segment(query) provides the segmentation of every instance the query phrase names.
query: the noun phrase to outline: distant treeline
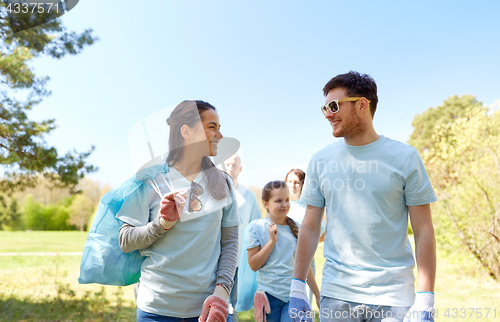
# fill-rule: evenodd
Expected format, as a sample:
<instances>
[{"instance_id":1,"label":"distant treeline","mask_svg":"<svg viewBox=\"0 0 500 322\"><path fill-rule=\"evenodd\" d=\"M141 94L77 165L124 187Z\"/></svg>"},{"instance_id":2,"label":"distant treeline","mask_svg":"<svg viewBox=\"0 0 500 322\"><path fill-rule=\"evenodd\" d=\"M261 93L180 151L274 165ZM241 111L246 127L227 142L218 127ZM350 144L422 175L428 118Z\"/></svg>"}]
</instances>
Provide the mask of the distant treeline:
<instances>
[{"instance_id":1,"label":"distant treeline","mask_svg":"<svg viewBox=\"0 0 500 322\"><path fill-rule=\"evenodd\" d=\"M54 188L50 188L50 183L40 177L39 184L34 188L30 188L9 197L0 195L0 230L86 230L90 223L91 218L97 207L100 198L105 192L109 191L109 187L102 187L96 182L90 179L85 178L81 180L77 187L78 193L72 195L68 189Z\"/></svg>"}]
</instances>

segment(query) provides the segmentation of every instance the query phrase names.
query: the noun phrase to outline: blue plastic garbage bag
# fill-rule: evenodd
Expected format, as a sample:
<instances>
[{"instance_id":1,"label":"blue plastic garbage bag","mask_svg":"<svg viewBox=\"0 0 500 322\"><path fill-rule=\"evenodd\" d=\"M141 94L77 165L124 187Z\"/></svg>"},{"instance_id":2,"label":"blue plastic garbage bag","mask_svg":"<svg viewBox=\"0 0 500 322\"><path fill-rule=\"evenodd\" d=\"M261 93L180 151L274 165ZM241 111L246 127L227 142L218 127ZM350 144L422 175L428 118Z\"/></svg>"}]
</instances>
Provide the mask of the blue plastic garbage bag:
<instances>
[{"instance_id":1,"label":"blue plastic garbage bag","mask_svg":"<svg viewBox=\"0 0 500 322\"><path fill-rule=\"evenodd\" d=\"M257 272L253 271L249 266L247 256L248 258L246 245L248 240L249 229L250 225L248 225L244 232L243 243L244 243L238 269L238 278L237 291L238 297L235 309L236 312L241 312L249 310L254 307L254 295L257 290L257 281L256 283Z\"/></svg>"},{"instance_id":2,"label":"blue plastic garbage bag","mask_svg":"<svg viewBox=\"0 0 500 322\"><path fill-rule=\"evenodd\" d=\"M83 252L78 282L82 284L95 283L107 285L125 286L139 282L141 267L145 257L140 254L138 250L129 253L125 253L120 249L118 240L119 236L119 230L123 222L115 217L118 212L124 208L135 211L150 211L141 192L145 189L139 189L148 179L152 179L159 173L163 173L169 171L165 164L160 164L142 170L118 188L110 191L104 195L101 199L86 241Z\"/></svg>"}]
</instances>

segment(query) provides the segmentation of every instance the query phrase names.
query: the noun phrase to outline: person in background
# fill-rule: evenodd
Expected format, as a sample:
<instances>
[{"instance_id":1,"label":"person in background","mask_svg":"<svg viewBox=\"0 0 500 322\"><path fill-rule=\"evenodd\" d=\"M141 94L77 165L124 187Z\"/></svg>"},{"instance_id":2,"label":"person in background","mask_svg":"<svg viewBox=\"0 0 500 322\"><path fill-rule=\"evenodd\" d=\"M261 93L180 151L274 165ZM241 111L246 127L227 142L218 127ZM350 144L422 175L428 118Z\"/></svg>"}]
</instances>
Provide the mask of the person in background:
<instances>
[{"instance_id":1,"label":"person in background","mask_svg":"<svg viewBox=\"0 0 500 322\"><path fill-rule=\"evenodd\" d=\"M285 183L287 184L290 195L290 211L287 215L300 225L304 218L306 210L306 204L300 200L303 185L305 180L306 174L300 169L291 169L287 174L285 178ZM311 302L313 293L307 284L306 287L306 291ZM324 226L322 222L322 234L320 238L320 242L324 242ZM314 275L316 275L315 264L315 260L313 259L311 266Z\"/></svg>"},{"instance_id":2,"label":"person in background","mask_svg":"<svg viewBox=\"0 0 500 322\"><path fill-rule=\"evenodd\" d=\"M242 253L242 248L246 244L246 240L243 240L245 229L251 221L261 218L261 215L258 203L254 193L242 185L238 183L238 177L243 168L241 165L241 158L236 154L224 162L226 168L226 172L230 175L233 180L233 184L235 188L235 197L238 208L238 211L240 215L241 223L239 226L238 241L238 264ZM234 278L234 284L229 298L230 304L230 315L232 322L238 322L238 315L235 309L238 297L238 268L237 266ZM231 308L233 312L231 314Z\"/></svg>"},{"instance_id":3,"label":"person in background","mask_svg":"<svg viewBox=\"0 0 500 322\"><path fill-rule=\"evenodd\" d=\"M285 183L287 184L290 195L290 210L288 216L300 224L301 224L305 215L306 208L306 204L300 200L300 196L306 175L301 169L291 169L287 174L285 178Z\"/></svg>"},{"instance_id":4,"label":"person in background","mask_svg":"<svg viewBox=\"0 0 500 322\"><path fill-rule=\"evenodd\" d=\"M300 198L306 175L301 169L291 169L287 174L285 178L285 182L288 187L290 195L290 210L288 216L300 224L301 224L304 218L306 210L306 205ZM320 242L323 242L324 238L324 225L322 222L322 234L320 238Z\"/></svg>"}]
</instances>

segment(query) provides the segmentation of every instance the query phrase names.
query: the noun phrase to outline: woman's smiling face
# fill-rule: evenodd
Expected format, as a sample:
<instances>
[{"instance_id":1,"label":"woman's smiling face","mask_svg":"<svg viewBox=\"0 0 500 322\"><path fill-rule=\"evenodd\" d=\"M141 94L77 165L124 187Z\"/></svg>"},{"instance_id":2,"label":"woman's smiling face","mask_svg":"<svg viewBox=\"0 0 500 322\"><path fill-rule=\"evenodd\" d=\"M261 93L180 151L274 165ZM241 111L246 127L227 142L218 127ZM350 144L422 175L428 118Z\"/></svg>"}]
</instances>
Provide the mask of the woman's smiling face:
<instances>
[{"instance_id":1,"label":"woman's smiling face","mask_svg":"<svg viewBox=\"0 0 500 322\"><path fill-rule=\"evenodd\" d=\"M205 136L208 143L208 147L207 156L217 156L217 150L219 141L224 137L220 131L219 116L215 110L210 109L205 111L200 115Z\"/></svg>"},{"instance_id":2,"label":"woman's smiling face","mask_svg":"<svg viewBox=\"0 0 500 322\"><path fill-rule=\"evenodd\" d=\"M287 175L286 181L285 181L288 187L290 194L291 197L300 197L302 187L302 183L300 179L295 173L291 172ZM296 199L291 199L294 200Z\"/></svg>"}]
</instances>

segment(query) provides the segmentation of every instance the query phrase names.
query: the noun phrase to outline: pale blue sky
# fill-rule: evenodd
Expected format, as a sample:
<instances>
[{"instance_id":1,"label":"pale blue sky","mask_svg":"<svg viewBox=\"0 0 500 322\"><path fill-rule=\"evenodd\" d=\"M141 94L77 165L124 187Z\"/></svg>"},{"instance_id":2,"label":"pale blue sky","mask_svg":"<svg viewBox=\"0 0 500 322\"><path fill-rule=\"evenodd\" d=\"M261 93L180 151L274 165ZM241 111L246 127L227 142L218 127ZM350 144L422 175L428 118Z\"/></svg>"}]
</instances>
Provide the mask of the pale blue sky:
<instances>
[{"instance_id":1,"label":"pale blue sky","mask_svg":"<svg viewBox=\"0 0 500 322\"><path fill-rule=\"evenodd\" d=\"M229 1L154 0L145 2L81 0L77 6L61 19L68 28L80 31L87 27L92 27L101 40L79 55L58 60L43 58L33 62L37 75L50 75L48 86L53 94L29 114L35 119L54 118L59 126L47 139L62 153L74 149L85 151L93 144L96 148L89 161L101 168L92 177L115 188L133 174L128 147L128 131L141 118L186 99L203 99L217 107L224 135L238 139L241 143L244 160L243 180L249 185L260 186L271 180L281 179L291 167L305 168L313 153L334 140L329 126L318 107L325 102L321 90L328 79L353 69L371 75L378 84L379 102L374 124L378 133L403 142L408 140L414 115L441 104L450 95L472 94L488 106L500 97L500 65L498 61L500 46L499 1Z\"/></svg>"}]
</instances>

